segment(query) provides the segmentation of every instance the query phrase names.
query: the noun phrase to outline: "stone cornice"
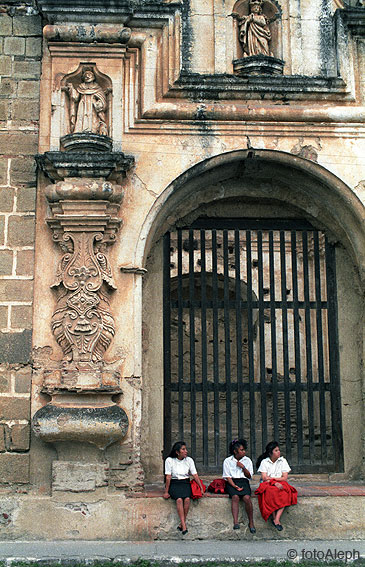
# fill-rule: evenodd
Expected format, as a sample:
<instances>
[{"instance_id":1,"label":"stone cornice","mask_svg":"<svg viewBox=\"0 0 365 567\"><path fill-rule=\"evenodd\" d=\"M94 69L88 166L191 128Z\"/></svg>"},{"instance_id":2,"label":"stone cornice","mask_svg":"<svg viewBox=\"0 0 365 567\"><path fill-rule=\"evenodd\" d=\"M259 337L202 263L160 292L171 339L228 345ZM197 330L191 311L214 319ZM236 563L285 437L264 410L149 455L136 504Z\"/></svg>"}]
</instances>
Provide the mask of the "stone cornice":
<instances>
[{"instance_id":1,"label":"stone cornice","mask_svg":"<svg viewBox=\"0 0 365 567\"><path fill-rule=\"evenodd\" d=\"M336 97L347 94L345 82L339 77L312 77L293 75L270 76L269 80L267 76L238 77L233 75L202 75L190 73L182 73L178 79L164 96L169 97L185 98L198 100L249 99L260 93L267 93L271 99L276 94L281 100L295 95L300 98L308 98L332 95Z\"/></svg>"},{"instance_id":2,"label":"stone cornice","mask_svg":"<svg viewBox=\"0 0 365 567\"><path fill-rule=\"evenodd\" d=\"M129 24L132 19L147 20L150 27L158 26L158 21L172 14L177 10L181 10L181 2L173 2L167 3L159 1L141 2L122 0L115 0L106 7L105 1L101 0L37 0L37 4L40 12L47 22L51 23L80 22L87 22L88 24L107 23Z\"/></svg>"},{"instance_id":3,"label":"stone cornice","mask_svg":"<svg viewBox=\"0 0 365 567\"><path fill-rule=\"evenodd\" d=\"M103 177L107 179L120 175L125 176L126 172L134 165L134 156L127 156L121 152L102 152L98 153L94 152L75 153L71 152L47 152L43 154L35 156L38 165L45 175L53 182L64 179L67 177L85 177L98 178Z\"/></svg>"},{"instance_id":4,"label":"stone cornice","mask_svg":"<svg viewBox=\"0 0 365 567\"><path fill-rule=\"evenodd\" d=\"M338 11L342 18L353 35L365 37L365 7L355 7L351 8L349 7Z\"/></svg>"}]
</instances>

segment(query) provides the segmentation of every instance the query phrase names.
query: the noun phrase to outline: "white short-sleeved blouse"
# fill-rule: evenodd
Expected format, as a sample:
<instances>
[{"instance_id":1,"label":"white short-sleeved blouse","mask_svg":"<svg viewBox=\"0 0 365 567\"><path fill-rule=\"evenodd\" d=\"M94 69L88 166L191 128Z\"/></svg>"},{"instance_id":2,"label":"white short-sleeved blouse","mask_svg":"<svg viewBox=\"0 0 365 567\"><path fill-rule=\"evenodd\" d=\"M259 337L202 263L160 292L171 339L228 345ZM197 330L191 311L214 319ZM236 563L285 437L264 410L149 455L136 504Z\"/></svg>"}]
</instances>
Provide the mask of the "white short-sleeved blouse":
<instances>
[{"instance_id":1,"label":"white short-sleeved blouse","mask_svg":"<svg viewBox=\"0 0 365 567\"><path fill-rule=\"evenodd\" d=\"M233 455L226 458L223 463L223 478L247 478L244 473L243 469L237 466L237 460ZM253 474L253 466L252 462L250 458L246 456L239 460L242 463L252 476Z\"/></svg>"},{"instance_id":2,"label":"white short-sleeved blouse","mask_svg":"<svg viewBox=\"0 0 365 567\"><path fill-rule=\"evenodd\" d=\"M267 473L268 477L275 478L280 478L283 473L292 471L286 459L281 456L274 462L271 461L270 457L263 459L258 469L258 472L263 473L261 472Z\"/></svg>"},{"instance_id":3,"label":"white short-sleeved blouse","mask_svg":"<svg viewBox=\"0 0 365 567\"><path fill-rule=\"evenodd\" d=\"M172 479L182 480L187 478L191 475L197 474L197 473L194 461L191 457L186 457L180 461L178 458L174 458L168 457L165 462L165 475L171 475Z\"/></svg>"}]
</instances>

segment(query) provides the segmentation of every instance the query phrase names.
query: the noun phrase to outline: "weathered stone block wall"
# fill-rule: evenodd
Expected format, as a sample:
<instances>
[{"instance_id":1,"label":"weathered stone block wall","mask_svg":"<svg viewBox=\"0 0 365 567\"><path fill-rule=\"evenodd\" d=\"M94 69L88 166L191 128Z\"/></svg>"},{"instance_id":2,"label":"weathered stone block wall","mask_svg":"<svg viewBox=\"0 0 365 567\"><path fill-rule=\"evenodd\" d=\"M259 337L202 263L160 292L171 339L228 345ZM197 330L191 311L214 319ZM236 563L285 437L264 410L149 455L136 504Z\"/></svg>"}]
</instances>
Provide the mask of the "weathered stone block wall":
<instances>
[{"instance_id":1,"label":"weathered stone block wall","mask_svg":"<svg viewBox=\"0 0 365 567\"><path fill-rule=\"evenodd\" d=\"M0 73L1 77L0 88L0 483L25 483L29 482L30 394L31 372L30 358L31 354L33 276L36 177L34 156L38 147L40 66L42 41L40 17L32 3L9 2L0 6Z\"/></svg>"}]
</instances>

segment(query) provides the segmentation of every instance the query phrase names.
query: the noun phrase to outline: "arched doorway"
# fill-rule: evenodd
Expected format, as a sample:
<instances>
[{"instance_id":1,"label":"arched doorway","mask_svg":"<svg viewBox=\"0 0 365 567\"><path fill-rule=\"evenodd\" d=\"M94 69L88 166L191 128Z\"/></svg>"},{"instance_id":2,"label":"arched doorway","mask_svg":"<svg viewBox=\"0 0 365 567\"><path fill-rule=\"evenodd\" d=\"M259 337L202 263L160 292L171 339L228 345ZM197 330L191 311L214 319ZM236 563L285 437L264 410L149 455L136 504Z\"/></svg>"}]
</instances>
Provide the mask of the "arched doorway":
<instances>
[{"instance_id":1,"label":"arched doorway","mask_svg":"<svg viewBox=\"0 0 365 567\"><path fill-rule=\"evenodd\" d=\"M361 347L364 332L361 330L361 274L364 274L365 237L361 219L364 211L360 202L346 185L319 165L282 152L255 150L233 152L212 158L195 166L180 176L166 189L151 210L142 231L136 256L139 265L147 266L148 274L144 277L144 386L143 387L142 439L149 443L149 455L144 460L147 477L152 478L162 471L161 451L164 448L163 235L169 232L175 241L165 248L174 248L170 261L174 266L168 275L174 302L178 296L177 230L188 230L181 236L182 245L189 240L189 230L193 230L193 286L189 285L189 276L183 271L182 296L190 295L190 288L201 288L201 269L195 265L200 258L199 237L195 238L195 230L201 231L201 225L195 224L200 218L249 219L259 223L249 228L256 239L260 224L269 220L289 221L289 225L272 228L274 247L280 249L280 232L284 231L290 257L285 260L290 263L292 258L290 221L308 223L302 227L309 235L305 245L300 233L297 238L299 271L307 270L310 279L318 270L317 249L319 248L319 269L323 275L321 286L326 286L327 256L332 256L337 259L337 289L340 351L339 363L342 401L336 396L343 417L334 421L326 377L321 382L325 387L315 385L313 390L313 408L304 391L308 387L297 381L298 365L292 365L289 357L289 399L298 397L301 390L303 455L308 457L301 461L300 471L314 470L313 465L324 465L315 469L328 471L341 471L341 420L344 434L344 471L356 471L361 460L361 411L356 399L361 395L360 381L351 379L361 374ZM300 374L305 373L310 357L306 354L306 337L309 335L316 345L312 353L312 369L318 361L317 313L306 320L306 306L298 305L298 327L302 337L300 356L304 360ZM254 376L255 389L261 380L272 384L266 392L268 437L276 433L270 415L273 411L275 392L274 365L265 352L265 361L270 361ZM278 424L276 430L285 450L289 438L287 427L290 424L290 442L296 443L297 412L290 410L291 419L286 418L285 394L278 397ZM253 306L252 316L256 316L256 323L252 331L254 337L253 362L260 368L259 307ZM271 295L263 284L263 324L271 335ZM256 447L250 446L250 454L255 459L265 436L260 424L256 424ZM315 287L306 287L310 290L309 303L324 303L336 296L331 292L329 296L321 295L320 301ZM247 275L241 273L240 282L243 303L247 299ZM229 296L237 284L235 270L228 270ZM318 458L324 438L332 461ZM269 250L269 227L261 224L263 241ZM276 370L278 393L283 385L285 372ZM338 458L329 449L335 435L338 439ZM171 431L173 437L179 434L178 412ZM328 316L322 312L322 326L328 337ZM189 263L189 244L186 243L182 263ZM207 269L207 294L212 287L213 277ZM308 268L299 257L306 248L308 254ZM322 373L333 374L328 357ZM224 268L220 280L220 293L224 296ZM325 420L319 409L324 393ZM253 290L252 301L259 301L259 290ZM314 421L309 424L307 417L313 411ZM208 422L208 442L213 430ZM250 434L250 427L243 428L243 435ZM198 350L202 351L201 339L198 337ZM194 312L194 319L201 318L201 313ZM238 358L236 351L231 349L231 356ZM298 448L294 448L294 459L297 459ZM284 256L276 255L280 265ZM294 315L290 314L294 334ZM175 313L176 332L179 315ZM293 300L293 295L287 294L288 302ZM230 317L236 318L235 306ZM232 421L232 435L237 435ZM178 347L178 334L175 337L176 350ZM234 418L239 422L237 407ZM242 311L242 325L244 324L245 313ZM242 346L245 335L242 326ZM350 334L356 329L356 339ZM339 430L334 433L333 427L340 426ZM234 334L233 343L236 344L237 338ZM218 467L218 457L213 465ZM189 366L189 354L185 363ZM175 368L175 376L178 376L178 368ZM201 402L201 414L205 411ZM275 298L281 301L280 293ZM308 455L309 449L315 458ZM231 226L225 230L236 230ZM202 227L211 232L212 228Z\"/></svg>"},{"instance_id":2,"label":"arched doorway","mask_svg":"<svg viewBox=\"0 0 365 567\"><path fill-rule=\"evenodd\" d=\"M334 249L323 231L317 230L303 219L210 218L204 217L195 220L191 226L167 232L164 237L164 444L167 449L175 439L185 439L200 471L218 474L232 438L247 438L252 454L260 454L269 440L278 439L297 472L342 471L343 463L337 324L337 308Z\"/></svg>"}]
</instances>

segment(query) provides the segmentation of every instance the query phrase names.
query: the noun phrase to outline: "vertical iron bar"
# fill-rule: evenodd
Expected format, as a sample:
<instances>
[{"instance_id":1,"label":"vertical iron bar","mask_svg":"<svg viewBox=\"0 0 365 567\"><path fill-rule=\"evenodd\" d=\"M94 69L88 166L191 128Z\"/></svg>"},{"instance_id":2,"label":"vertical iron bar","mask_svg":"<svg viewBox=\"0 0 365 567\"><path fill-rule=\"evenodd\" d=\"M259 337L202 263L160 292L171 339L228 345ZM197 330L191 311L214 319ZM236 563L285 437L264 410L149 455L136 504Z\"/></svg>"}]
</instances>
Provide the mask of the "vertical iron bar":
<instances>
[{"instance_id":1,"label":"vertical iron bar","mask_svg":"<svg viewBox=\"0 0 365 567\"><path fill-rule=\"evenodd\" d=\"M287 301L287 290L286 267L286 240L284 231L280 231L280 244L281 288L282 310L282 330L283 352L284 385L285 422L286 455L289 461L291 460L291 416L290 397L289 362L288 339L288 324Z\"/></svg>"},{"instance_id":2,"label":"vertical iron bar","mask_svg":"<svg viewBox=\"0 0 365 567\"><path fill-rule=\"evenodd\" d=\"M241 261L240 254L240 235L239 230L235 229L235 268L236 306L236 345L237 367L237 399L238 421L238 434L241 439L244 435L243 418L243 393L242 384L243 380L242 369L242 312L241 285L240 262Z\"/></svg>"},{"instance_id":3,"label":"vertical iron bar","mask_svg":"<svg viewBox=\"0 0 365 567\"><path fill-rule=\"evenodd\" d=\"M207 374L207 323L206 319L207 309L206 284L206 255L205 230L200 230L200 237L201 263L201 343L202 365L202 405L203 427L203 464L208 467L208 397Z\"/></svg>"},{"instance_id":4,"label":"vertical iron bar","mask_svg":"<svg viewBox=\"0 0 365 567\"><path fill-rule=\"evenodd\" d=\"M246 254L247 276L247 313L248 335L248 348L249 380L249 395L250 417L250 440L251 454L255 456L256 454L256 419L255 402L254 355L254 327L253 316L252 297L253 293L252 284L252 257L251 230L246 230Z\"/></svg>"},{"instance_id":5,"label":"vertical iron bar","mask_svg":"<svg viewBox=\"0 0 365 567\"><path fill-rule=\"evenodd\" d=\"M262 447L264 448L267 443L267 407L266 384L265 346L264 298L263 281L264 272L263 265L263 239L262 230L257 230L257 237L258 259L258 266L259 316L259 332L260 342L259 346L260 358L260 375L261 397L261 410L262 432Z\"/></svg>"},{"instance_id":6,"label":"vertical iron bar","mask_svg":"<svg viewBox=\"0 0 365 567\"><path fill-rule=\"evenodd\" d=\"M184 378L183 337L184 334L183 329L183 284L182 261L182 229L177 229L177 257L178 279L178 355L178 419L179 439L184 439L184 392L183 388Z\"/></svg>"},{"instance_id":7,"label":"vertical iron bar","mask_svg":"<svg viewBox=\"0 0 365 567\"><path fill-rule=\"evenodd\" d=\"M191 401L190 405L191 417L191 452L195 459L196 457L196 388L195 365L195 284L194 261L194 230L189 228L189 302L190 308L189 327L190 349L190 389Z\"/></svg>"},{"instance_id":8,"label":"vertical iron bar","mask_svg":"<svg viewBox=\"0 0 365 567\"><path fill-rule=\"evenodd\" d=\"M339 349L338 332L337 309L337 288L336 277L335 254L335 248L326 240L326 270L327 292L328 316L329 354L329 363L331 390L331 409L332 431L332 438L334 453L334 458L335 470L340 472L343 471L343 444L342 431L341 400L339 367Z\"/></svg>"},{"instance_id":9,"label":"vertical iron bar","mask_svg":"<svg viewBox=\"0 0 365 567\"><path fill-rule=\"evenodd\" d=\"M321 296L321 271L319 239L319 235L318 231L314 231L314 247L315 281L316 314L317 344L317 352L318 374L319 387L320 421L321 449L321 462L326 464L327 458L326 424L325 390L324 389L324 363L323 340L323 336Z\"/></svg>"},{"instance_id":10,"label":"vertical iron bar","mask_svg":"<svg viewBox=\"0 0 365 567\"><path fill-rule=\"evenodd\" d=\"M228 253L228 231L223 229L223 252L224 274L224 323L225 345L225 376L226 398L226 440L232 439L231 393L231 360L230 337L230 318L229 295L229 276Z\"/></svg>"},{"instance_id":11,"label":"vertical iron bar","mask_svg":"<svg viewBox=\"0 0 365 567\"><path fill-rule=\"evenodd\" d=\"M294 324L294 340L295 360L296 400L297 443L298 453L298 463L301 464L303 460L303 438L302 415L301 384L301 368L300 345L299 318L298 293L298 282L297 259L297 250L296 233L293 229L291 233L291 245L292 267L293 306Z\"/></svg>"},{"instance_id":12,"label":"vertical iron bar","mask_svg":"<svg viewBox=\"0 0 365 567\"><path fill-rule=\"evenodd\" d=\"M170 292L170 233L168 232L164 235L163 242L163 312L164 316L163 335L164 363L164 450L165 452L171 448L171 363L171 315Z\"/></svg>"},{"instance_id":13,"label":"vertical iron bar","mask_svg":"<svg viewBox=\"0 0 365 567\"><path fill-rule=\"evenodd\" d=\"M273 231L269 231L269 262L270 284L270 309L271 331L271 347L272 367L273 405L274 439L279 439L278 401L278 387L277 364L277 352L276 329L275 291L275 274L274 251L274 242Z\"/></svg>"},{"instance_id":14,"label":"vertical iron bar","mask_svg":"<svg viewBox=\"0 0 365 567\"><path fill-rule=\"evenodd\" d=\"M219 351L218 318L218 283L217 260L217 232L214 228L212 231L212 299L213 321L213 366L214 388L214 445L215 465L220 466L220 435L219 426L220 422L219 401Z\"/></svg>"},{"instance_id":15,"label":"vertical iron bar","mask_svg":"<svg viewBox=\"0 0 365 567\"><path fill-rule=\"evenodd\" d=\"M309 447L309 460L312 464L315 456L314 451L314 419L313 396L313 382L312 359L311 330L310 290L309 285L309 273L308 250L308 232L303 230L302 235L303 259L304 291L305 311L305 331L306 353L306 365L307 395L308 419Z\"/></svg>"}]
</instances>

